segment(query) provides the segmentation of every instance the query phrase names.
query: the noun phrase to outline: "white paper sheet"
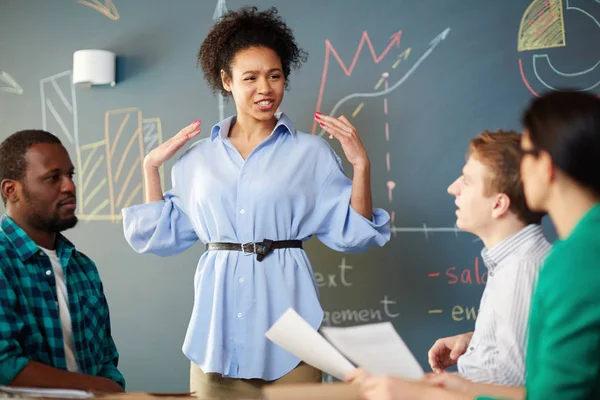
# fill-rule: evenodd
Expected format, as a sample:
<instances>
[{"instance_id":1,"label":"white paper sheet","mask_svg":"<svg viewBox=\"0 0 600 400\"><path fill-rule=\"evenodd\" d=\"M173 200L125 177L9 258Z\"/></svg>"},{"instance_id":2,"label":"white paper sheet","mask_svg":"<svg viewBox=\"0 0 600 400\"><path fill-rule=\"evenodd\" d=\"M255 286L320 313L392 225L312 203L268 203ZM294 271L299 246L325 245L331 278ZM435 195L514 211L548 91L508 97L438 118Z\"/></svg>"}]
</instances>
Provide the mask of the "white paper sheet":
<instances>
[{"instance_id":1,"label":"white paper sheet","mask_svg":"<svg viewBox=\"0 0 600 400\"><path fill-rule=\"evenodd\" d=\"M301 359L308 364L313 366L343 381L345 373L353 370L355 367L337 350L299 315L291 308L286 311L266 333L265 336L278 345Z\"/></svg>"},{"instance_id":2,"label":"white paper sheet","mask_svg":"<svg viewBox=\"0 0 600 400\"><path fill-rule=\"evenodd\" d=\"M51 398L74 399L88 399L95 397L90 393L81 390L61 389L34 388L24 387L16 387L0 386L0 392L11 393L31 397L46 397Z\"/></svg>"},{"instance_id":3,"label":"white paper sheet","mask_svg":"<svg viewBox=\"0 0 600 400\"><path fill-rule=\"evenodd\" d=\"M421 379L424 374L422 368L390 322L384 322L353 327L341 328L325 327L320 330L323 334L336 348L357 365L374 375L384 374L409 379Z\"/></svg>"}]
</instances>

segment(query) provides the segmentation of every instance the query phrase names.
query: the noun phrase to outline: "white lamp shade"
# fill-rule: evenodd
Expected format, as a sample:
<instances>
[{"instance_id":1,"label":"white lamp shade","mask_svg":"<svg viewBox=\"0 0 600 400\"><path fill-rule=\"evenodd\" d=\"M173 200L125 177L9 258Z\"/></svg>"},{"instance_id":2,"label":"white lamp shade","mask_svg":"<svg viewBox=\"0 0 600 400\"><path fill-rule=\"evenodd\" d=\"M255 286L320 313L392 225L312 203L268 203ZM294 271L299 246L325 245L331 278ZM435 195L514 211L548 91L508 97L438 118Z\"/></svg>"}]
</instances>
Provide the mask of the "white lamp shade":
<instances>
[{"instance_id":1,"label":"white lamp shade","mask_svg":"<svg viewBox=\"0 0 600 400\"><path fill-rule=\"evenodd\" d=\"M116 56L114 53L104 50L80 50L73 53L73 83L87 83L91 85L102 85L109 84L115 86L115 78Z\"/></svg>"}]
</instances>

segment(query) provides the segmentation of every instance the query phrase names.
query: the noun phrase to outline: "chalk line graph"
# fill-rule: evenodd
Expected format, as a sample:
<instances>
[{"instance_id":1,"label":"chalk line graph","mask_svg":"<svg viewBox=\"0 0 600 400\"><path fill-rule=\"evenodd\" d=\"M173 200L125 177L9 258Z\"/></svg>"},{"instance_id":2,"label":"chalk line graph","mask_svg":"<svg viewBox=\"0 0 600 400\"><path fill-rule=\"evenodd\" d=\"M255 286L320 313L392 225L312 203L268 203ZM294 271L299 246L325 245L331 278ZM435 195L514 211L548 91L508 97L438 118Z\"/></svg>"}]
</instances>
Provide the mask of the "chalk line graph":
<instances>
[{"instance_id":1,"label":"chalk line graph","mask_svg":"<svg viewBox=\"0 0 600 400\"><path fill-rule=\"evenodd\" d=\"M345 96L339 100L328 114L334 116L338 109L347 101L356 98L372 98L384 96L400 87L416 70L419 66L449 34L451 28L446 28L429 43L429 48L411 67L400 79L391 86L383 90L374 92L354 93ZM329 62L329 54L333 54L349 77L353 70L363 45L366 41L371 51L374 60L377 64L395 44L399 43L401 31L397 31L399 32L392 36L392 40L384 52L377 58L367 32L364 33L350 68L346 68L343 62L339 57L331 45L329 41L326 41L326 55L322 82L317 103L317 112L321 106L322 98L327 76L327 70ZM316 127L316 122L313 122L313 133L315 133ZM318 136L323 136L325 132L321 130Z\"/></svg>"},{"instance_id":2,"label":"chalk line graph","mask_svg":"<svg viewBox=\"0 0 600 400\"><path fill-rule=\"evenodd\" d=\"M386 72L382 73L373 88L372 92L353 93L340 98L328 114L335 116L340 107L345 103L355 98L368 99L382 98L384 119L384 135L386 142L390 142L390 125L388 120L389 104L387 95L401 86L448 36L452 29L446 28L429 42L429 46L424 52L410 67L401 78L390 85L390 73ZM402 35L402 29L392 35L384 50L378 55L367 31L363 32L353 57L348 66L341 58L333 45L329 40L325 40L325 57L320 88L317 103L317 111L322 108L323 97L329 71L331 58L335 59L346 76L351 76L357 64L358 59L366 45L374 64L380 63L395 47L399 47ZM462 231L455 227L431 227L426 224L414 227L395 227L396 212L391 210L391 231L395 236L400 233L407 234L424 234L427 240L433 233L453 233L457 235ZM410 47L400 52L393 61L392 70L396 69L401 62L405 62L410 56L415 54L415 49ZM386 181L387 196L391 205L393 202L393 192L397 185L390 177ZM386 170L390 174L392 169L392 157L388 150L385 155ZM352 118L356 118L364 108L365 102L361 101L351 114ZM313 134L316 134L316 120L313 124ZM325 132L321 130L318 134L322 136Z\"/></svg>"}]
</instances>

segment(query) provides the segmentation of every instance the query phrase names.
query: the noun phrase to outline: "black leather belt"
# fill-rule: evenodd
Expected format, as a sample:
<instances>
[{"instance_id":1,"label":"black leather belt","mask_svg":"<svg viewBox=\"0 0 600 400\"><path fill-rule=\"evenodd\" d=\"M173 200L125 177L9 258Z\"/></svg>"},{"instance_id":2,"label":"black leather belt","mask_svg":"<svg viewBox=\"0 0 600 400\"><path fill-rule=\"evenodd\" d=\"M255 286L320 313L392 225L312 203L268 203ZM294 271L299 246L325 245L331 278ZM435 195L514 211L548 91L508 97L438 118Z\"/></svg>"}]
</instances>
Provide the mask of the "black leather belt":
<instances>
[{"instance_id":1,"label":"black leather belt","mask_svg":"<svg viewBox=\"0 0 600 400\"><path fill-rule=\"evenodd\" d=\"M274 241L266 239L261 242L248 242L240 244L236 243L219 242L209 243L207 249L210 251L226 250L233 251L242 251L244 255L248 255L257 254L257 260L260 261L273 250L287 248L302 248L302 240L290 240Z\"/></svg>"}]
</instances>

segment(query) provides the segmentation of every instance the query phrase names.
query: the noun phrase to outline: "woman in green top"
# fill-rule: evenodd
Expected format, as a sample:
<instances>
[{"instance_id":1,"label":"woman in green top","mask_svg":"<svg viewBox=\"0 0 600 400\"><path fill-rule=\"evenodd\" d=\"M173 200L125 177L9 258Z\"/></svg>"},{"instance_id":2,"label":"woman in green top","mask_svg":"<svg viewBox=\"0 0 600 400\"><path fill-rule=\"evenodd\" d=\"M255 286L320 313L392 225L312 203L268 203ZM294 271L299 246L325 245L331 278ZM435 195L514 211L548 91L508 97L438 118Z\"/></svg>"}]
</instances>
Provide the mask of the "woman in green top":
<instances>
[{"instance_id":1,"label":"woman in green top","mask_svg":"<svg viewBox=\"0 0 600 400\"><path fill-rule=\"evenodd\" d=\"M369 400L414 399L472 399L477 396L490 396L479 398L542 399L600 399L600 99L590 94L571 91L549 93L533 101L523 116L524 131L521 144L522 149L521 172L527 204L533 211L548 211L559 237L541 270L530 313L528 348L526 364L526 388L472 383L455 374L445 373L428 376L424 382L412 382L386 377L366 377L360 381L363 397Z\"/></svg>"}]
</instances>

